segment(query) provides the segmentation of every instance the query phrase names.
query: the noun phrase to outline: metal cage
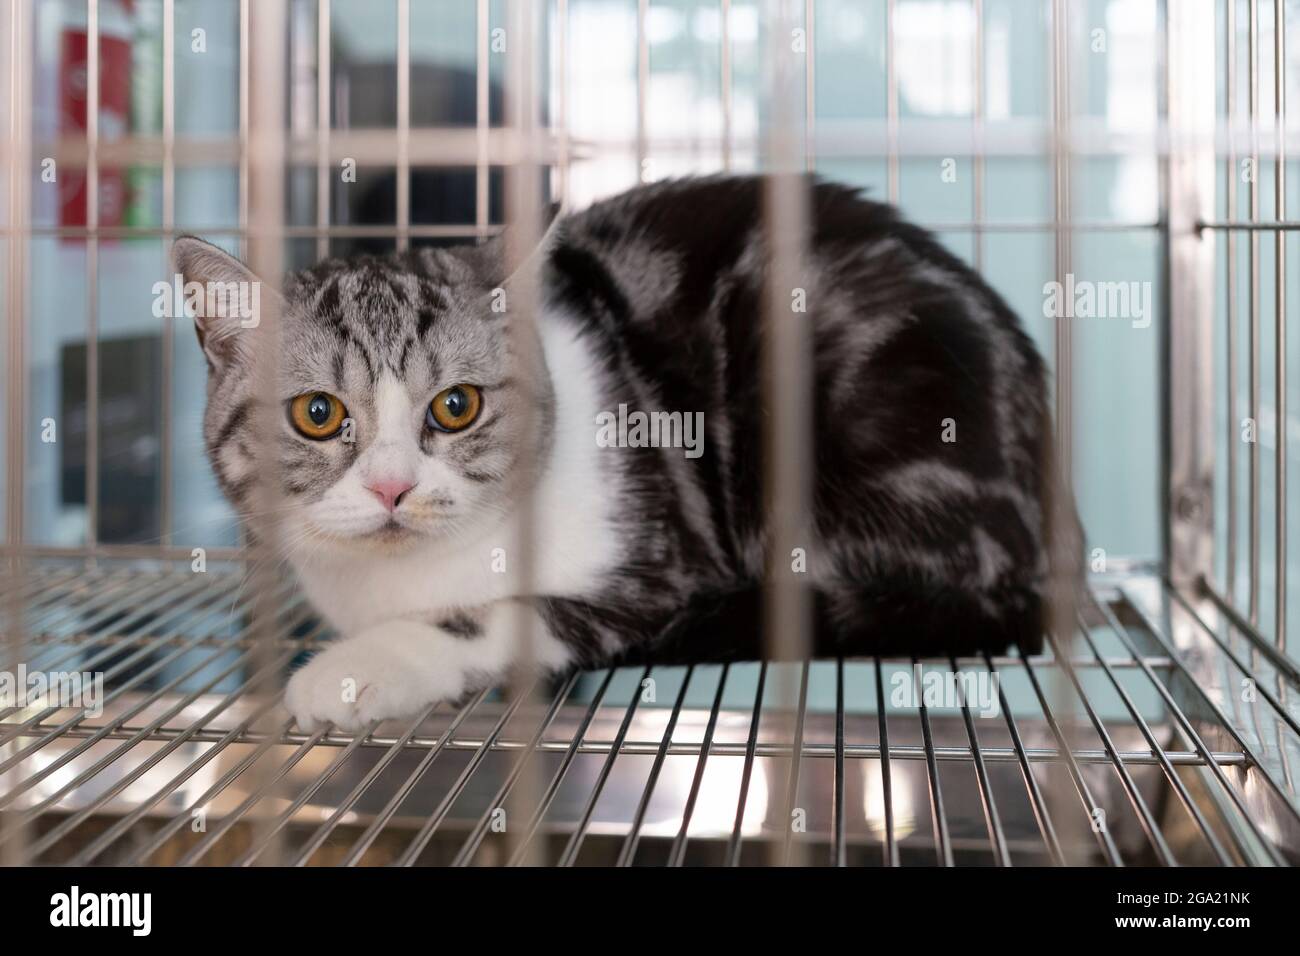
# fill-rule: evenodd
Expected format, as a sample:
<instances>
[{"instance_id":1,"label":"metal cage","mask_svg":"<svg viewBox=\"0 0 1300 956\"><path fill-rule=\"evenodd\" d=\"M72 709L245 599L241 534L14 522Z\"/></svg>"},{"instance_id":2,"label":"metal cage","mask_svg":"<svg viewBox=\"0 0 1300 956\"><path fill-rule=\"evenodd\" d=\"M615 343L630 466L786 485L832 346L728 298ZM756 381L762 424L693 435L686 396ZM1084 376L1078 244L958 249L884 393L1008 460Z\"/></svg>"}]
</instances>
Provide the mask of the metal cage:
<instances>
[{"instance_id":1,"label":"metal cage","mask_svg":"<svg viewBox=\"0 0 1300 956\"><path fill-rule=\"evenodd\" d=\"M909 155L971 155L973 262L980 265L985 234L1034 230L1050 243L1056 277L1070 273L1078 233L1143 228L1162 240L1162 561L1108 561L1077 606L1059 608L1043 654L953 659L855 659L672 668L620 668L493 690L352 736L328 727L307 735L281 710L277 694L286 669L329 636L291 580L255 572L266 556L241 548L192 549L174 540L170 456L164 455L158 540L127 545L100 541L102 395L99 297L86 296L84 542L71 548L33 542L24 527L27 456L41 417L29 402L25 339L34 326L29 245L43 236L84 241L87 290L101 282L99 244L121 238L175 236L177 170L218 159L238 168L237 238L260 275L280 274L290 240L324 256L336 239L383 236L400 249L415 241L474 240L497 231L491 199L499 184L506 218L523 238L538 234L542 181L564 203L574 157L624 154L633 179L651 176L656 137L648 108L651 0L635 2L637 106L633 135L620 143L589 143L569 135L565 69L583 51L569 41L567 0L475 1L474 124L412 126L411 17L421 0L397 0L393 128L338 128L333 86L330 1L238 0L238 135L197 140L176 134L176 0L157 0L163 26L159 133L106 137L101 129L101 0L86 0L85 132L41 143L32 134L34 0L2 0L4 143L6 531L0 593L8 674L74 671L103 675L97 707L65 706L53 693L0 709L0 859L7 863L110 864L998 865L1289 864L1300 860L1298 669L1287 643L1286 427L1275 427L1271 496L1259 443L1238 441L1238 418L1261 421L1265 325L1271 323L1275 422L1287 422L1286 268L1275 268L1271 315L1260 283L1266 243L1287 262L1286 133L1287 4L1241 0L1157 2L1159 98L1157 223L1075 222L1070 178L1080 155L1106 151L1075 125L1073 63L1085 25L1067 0L1048 0L1051 126L1040 147L1051 160L1052 220L1013 224L986 219L983 162L997 150L984 122L984 0L969 0L973 26L972 115L904 143L894 26L904 0L885 0L886 115L836 148L884 160L891 200ZM781 288L797 285L804 212L797 173L819 167L815 59L781 55L794 32L815 49L816 3L761 0L765 122L747 149L774 176L767 218L774 251L767 374L788 393L807 394L806 344L797 324L777 321ZM779 543L795 540L808 491L799 402L776 409L768 439ZM346 159L396 168L395 219L389 227L339 225L330 218L331 171ZM139 162L160 169L162 222L147 229L99 222L101 170ZM473 221L459 227L411 222L412 168L472 168ZM85 172L85 224L41 225L30 214L40 160ZM730 0L720 0L718 168L737 165ZM799 660L806 603L799 589L774 583L767 606L770 643ZM1059 446L1067 464L1073 451L1072 324L1057 319L1054 358ZM287 168L314 167L315 223L286 222ZM957 691L957 706L894 699L898 687L923 686L928 671ZM497 79L489 52L500 16L515 51ZM171 386L174 326L162 325L161 378ZM158 429L165 446L179 427L164 403ZM1272 183L1275 215L1261 215L1262 180ZM308 85L291 69L301 54L315 67ZM1273 522L1270 588L1264 526Z\"/></svg>"}]
</instances>

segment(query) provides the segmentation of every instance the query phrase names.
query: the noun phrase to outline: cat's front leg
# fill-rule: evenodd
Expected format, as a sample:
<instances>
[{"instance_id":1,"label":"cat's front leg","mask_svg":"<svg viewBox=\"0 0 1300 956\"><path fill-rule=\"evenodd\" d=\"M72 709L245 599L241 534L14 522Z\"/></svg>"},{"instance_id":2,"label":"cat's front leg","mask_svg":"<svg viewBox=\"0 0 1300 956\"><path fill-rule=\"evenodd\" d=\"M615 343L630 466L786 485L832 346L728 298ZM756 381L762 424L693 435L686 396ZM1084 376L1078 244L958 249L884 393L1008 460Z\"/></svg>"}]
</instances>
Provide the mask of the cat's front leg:
<instances>
[{"instance_id":1,"label":"cat's front leg","mask_svg":"<svg viewBox=\"0 0 1300 956\"><path fill-rule=\"evenodd\" d=\"M359 730L373 721L412 715L435 701L455 699L467 689L467 670L454 642L459 639L425 623L405 620L396 620L372 626L352 637L328 645L290 678L285 691L285 706L302 729L312 731L328 721L345 730Z\"/></svg>"},{"instance_id":2,"label":"cat's front leg","mask_svg":"<svg viewBox=\"0 0 1300 956\"><path fill-rule=\"evenodd\" d=\"M343 730L358 731L377 720L410 718L433 703L454 700L503 678L518 658L519 619L514 606L502 603L478 612L460 612L439 617L437 625L409 620L395 620L372 625L353 637L329 645L292 676L285 690L285 706L302 729L310 731L329 721ZM546 671L562 667L568 659L533 610L522 608L538 640L534 662Z\"/></svg>"}]
</instances>

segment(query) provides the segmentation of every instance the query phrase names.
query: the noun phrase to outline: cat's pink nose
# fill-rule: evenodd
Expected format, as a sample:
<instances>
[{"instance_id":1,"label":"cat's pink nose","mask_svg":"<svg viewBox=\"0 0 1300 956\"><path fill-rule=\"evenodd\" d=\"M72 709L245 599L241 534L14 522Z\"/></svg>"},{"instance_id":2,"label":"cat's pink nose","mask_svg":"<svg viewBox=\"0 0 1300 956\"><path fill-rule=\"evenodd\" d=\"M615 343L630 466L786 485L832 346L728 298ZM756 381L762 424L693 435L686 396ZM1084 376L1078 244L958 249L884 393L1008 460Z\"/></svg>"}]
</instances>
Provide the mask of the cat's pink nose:
<instances>
[{"instance_id":1,"label":"cat's pink nose","mask_svg":"<svg viewBox=\"0 0 1300 956\"><path fill-rule=\"evenodd\" d=\"M378 498L388 511L393 512L404 496L414 486L411 482L401 479L383 479L366 485L366 488Z\"/></svg>"}]
</instances>

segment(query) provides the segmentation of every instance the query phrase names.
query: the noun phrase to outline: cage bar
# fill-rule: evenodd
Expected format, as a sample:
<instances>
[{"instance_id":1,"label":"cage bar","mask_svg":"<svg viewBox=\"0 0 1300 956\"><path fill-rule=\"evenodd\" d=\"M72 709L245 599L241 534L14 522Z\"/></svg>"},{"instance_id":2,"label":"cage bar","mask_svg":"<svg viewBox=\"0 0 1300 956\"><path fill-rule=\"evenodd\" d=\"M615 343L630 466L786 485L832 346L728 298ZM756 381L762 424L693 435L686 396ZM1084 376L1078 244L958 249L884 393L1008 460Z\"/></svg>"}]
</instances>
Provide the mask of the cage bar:
<instances>
[{"instance_id":1,"label":"cage bar","mask_svg":"<svg viewBox=\"0 0 1300 956\"><path fill-rule=\"evenodd\" d=\"M1229 594L1236 596L1238 537L1237 470L1238 454L1235 433L1237 426L1236 412L1238 404L1237 299L1237 234L1230 230L1225 236L1226 254L1225 283L1227 290L1225 322L1225 399L1227 410L1226 470L1225 479L1226 503L1225 585ZM1236 163L1237 63L1237 0L1227 0L1225 7L1225 102L1227 149L1224 185L1227 218L1232 221L1238 218L1237 170Z\"/></svg>"},{"instance_id":2,"label":"cage bar","mask_svg":"<svg viewBox=\"0 0 1300 956\"><path fill-rule=\"evenodd\" d=\"M396 81L397 116L396 139L397 150L396 181L396 202L397 252L405 252L409 246L411 169L409 152L411 80L410 17L410 0L397 0L397 58Z\"/></svg>"},{"instance_id":3,"label":"cage bar","mask_svg":"<svg viewBox=\"0 0 1300 956\"><path fill-rule=\"evenodd\" d=\"M767 5L767 51L765 77L769 114L763 206L763 225L768 267L764 280L762 367L765 400L763 441L765 513L771 541L763 590L763 646L775 660L804 661L811 653L812 600L800 574L792 572L791 559L814 548L812 515L813 475L812 347L809 329L793 305L795 294L809 285L803 244L810 227L805 163L811 161L807 116L799 116L810 95L799 96L798 79L809 82L807 73L796 69L788 39L797 28L810 29L801 17L811 9L792 0L771 0ZM776 674L784 725L795 740L780 839L771 844L772 862L783 865L803 857L793 857L791 814L803 809L797 807L799 778L798 743L803 731L802 707L795 705L791 671L783 666ZM807 670L803 669L799 697L806 695ZM684 841L674 852L674 862L680 862ZM813 53L808 32L805 60Z\"/></svg>"},{"instance_id":4,"label":"cage bar","mask_svg":"<svg viewBox=\"0 0 1300 956\"><path fill-rule=\"evenodd\" d=\"M1285 653L1287 645L1286 619L1287 615L1287 530L1287 428L1286 275L1286 230L1274 230L1275 263L1275 328L1274 355L1276 443L1275 458L1274 554L1275 566L1274 586L1275 598L1275 645ZM1285 84L1285 0L1274 0L1274 91L1276 138L1275 175L1275 214L1278 222L1286 219Z\"/></svg>"},{"instance_id":5,"label":"cage bar","mask_svg":"<svg viewBox=\"0 0 1300 956\"><path fill-rule=\"evenodd\" d=\"M1260 173L1259 119L1258 10L1258 0L1249 0L1248 49L1249 109L1252 172L1250 191L1250 219L1252 224L1259 222L1259 182ZM1250 290L1249 303L1250 313L1249 362L1250 415L1255 427L1259 428L1261 379L1260 368L1260 267L1258 233L1251 230L1249 247ZM1259 442L1252 442L1250 446L1250 483L1249 500L1250 522L1250 570L1249 615L1252 623L1258 623L1260 594L1261 502L1261 467Z\"/></svg>"},{"instance_id":6,"label":"cage bar","mask_svg":"<svg viewBox=\"0 0 1300 956\"><path fill-rule=\"evenodd\" d=\"M337 234L338 230L330 228L332 155L331 147L332 127L330 94L332 87L331 18L332 14L331 0L318 0L317 7L316 80L316 234L316 255L319 260L329 257L329 238L332 233ZM410 146L410 131L408 126L406 136L408 154Z\"/></svg>"},{"instance_id":7,"label":"cage bar","mask_svg":"<svg viewBox=\"0 0 1300 956\"><path fill-rule=\"evenodd\" d=\"M1165 95L1167 103L1170 151L1164 173L1168 207L1168 230L1165 242L1169 274L1181 277L1165 284L1165 384L1166 550L1174 583L1184 585L1212 572L1214 441L1213 417L1212 310L1213 245L1196 226L1209 218L1214 193L1213 114L1205 105L1214 103L1213 73L1204 69L1205 62L1214 62L1214 10L1209 0L1165 4L1167 30ZM1258 543L1252 543L1252 561L1257 554Z\"/></svg>"},{"instance_id":8,"label":"cage bar","mask_svg":"<svg viewBox=\"0 0 1300 956\"><path fill-rule=\"evenodd\" d=\"M276 296L261 296L261 314L256 316L258 345L253 362L253 384L261 400L251 413L255 439L261 449L252 500L259 515L259 539L248 543L252 595L249 626L256 653L253 666L259 672L266 671L274 659L276 623L276 587L271 577L277 556L273 542L279 540L282 510L281 469L277 452L280 418L277 398L279 391L280 324ZM279 237L284 211L284 176L285 98L278 96L250 96L248 103L249 202L250 220L257 230L247 238L248 263L259 280L277 283L283 272L283 243ZM263 0L248 9L249 89L279 90L284 83L287 42L288 10L284 0ZM281 848L279 832L269 818L258 814L252 821L254 839L268 846L266 861L278 864ZM257 794L274 792L287 767L275 774L267 767L258 771ZM186 863L197 857L204 840L179 862ZM233 819L228 817L208 834L213 837ZM264 684L253 691L259 697L270 693Z\"/></svg>"}]
</instances>

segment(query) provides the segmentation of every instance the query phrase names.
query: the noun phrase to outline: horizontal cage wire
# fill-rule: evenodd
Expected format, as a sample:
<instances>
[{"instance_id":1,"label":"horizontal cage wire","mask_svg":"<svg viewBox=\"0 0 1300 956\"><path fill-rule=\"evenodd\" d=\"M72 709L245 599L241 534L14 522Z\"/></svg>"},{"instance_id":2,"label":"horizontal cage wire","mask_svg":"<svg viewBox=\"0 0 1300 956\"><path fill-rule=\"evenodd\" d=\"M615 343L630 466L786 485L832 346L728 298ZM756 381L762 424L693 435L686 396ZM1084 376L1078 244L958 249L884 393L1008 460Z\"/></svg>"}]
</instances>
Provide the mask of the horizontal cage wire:
<instances>
[{"instance_id":1,"label":"horizontal cage wire","mask_svg":"<svg viewBox=\"0 0 1300 956\"><path fill-rule=\"evenodd\" d=\"M184 0L141 4L160 18L158 126L107 135L98 109L87 110L84 128L43 139L35 125L36 24L68 18L86 39L86 103L107 102L104 38L121 39L121 3L0 0L8 129L1 245L6 257L5 562L0 566L1 680L52 679L39 695L0 710L0 861L60 865L911 865L1290 865L1300 861L1299 670L1287 641L1287 429L1266 450L1234 440L1238 419L1261 423L1270 385L1275 420L1287 421L1286 269L1260 265L1287 261L1286 168L1297 150L1286 130L1287 3L1258 0L1151 2L1160 84L1158 133L1120 137L1078 103L1088 22L1065 0L1044 0L1044 124L990 115L986 32L996 0L933 4L879 0L884 96L881 115L840 123L820 115L816 98L841 77L810 55L776 79L763 123L741 113L737 37L760 22L778 45L795 30L816 51L822 17L813 1L718 2L717 129L706 136L657 132L651 92L657 2L628 0L636 106L632 127L577 131L569 77L584 49L568 26L582 0L502 4L468 0L470 116L417 119L422 80L410 36L428 18L418 1L392 0L391 121L347 116L345 86L377 83L349 62L335 32L348 0L231 3L237 123L223 135L179 134L178 56L191 38ZM1142 235L1164 243L1166 347L1162 563L1108 561L1074 607L1060 609L1042 654L802 660L806 634L785 633L794 661L604 668L492 689L354 734L297 728L278 700L285 675L333 636L292 579L256 574L262 554L237 542L205 548L202 563L180 534L173 444L185 421L162 402L156 524L126 539L100 532L122 499L105 500L110 404L105 398L105 249L131 240L169 241L182 232L177 180L204 166L232 167L235 201L219 228L252 261L302 265L335 253L483 240L509 227L540 234L539 182L564 207L677 168L705 148L717 152L717 169L831 170L862 157L881 162L884 199L901 202L914 161L972 160L968 217L918 221L969 242L971 264L983 269L996 236L1036 239L1056 278L1070 274L1085 244ZM37 452L26 362L44 276L28 268L35 243L77 243L84 282L85 457L80 474L85 533L75 546L28 534L28 464ZM900 88L918 48L915 12L935 7L969 25L970 115L917 121ZM1098 222L1077 209L1072 175L1119 157L1149 158L1160 168L1157 213ZM990 216L990 163L1041 162L1051 203L1029 216ZM127 166L158 170L161 215L153 224L106 221L100 195ZM343 165L393 169L391 221L355 223L333 180ZM1075 455L1075 332L1058 318L1051 339L1062 458ZM85 216L50 220L32 214L40 158L84 177ZM412 194L428 172L466 173L456 186L472 199L463 222L418 222ZM780 271L793 269L802 244L797 196L767 220ZM521 28L530 67L493 65L497 31ZM165 324L158 358L162 396L177 383L175 329ZM775 492L795 515L806 478L785 474ZM789 422L774 426L773 460L800 446ZM778 592L774 620L797 620L797 608ZM1224 204L1205 197L1207 171L1223 184ZM1206 328L1227 356L1217 371ZM1219 282L1227 288L1222 319L1214 312Z\"/></svg>"},{"instance_id":2,"label":"horizontal cage wire","mask_svg":"<svg viewBox=\"0 0 1300 956\"><path fill-rule=\"evenodd\" d=\"M495 826L527 762L540 780L522 832L550 864L745 864L787 840L801 844L813 864L1202 864L1293 863L1300 847L1300 812L1291 769L1300 752L1296 714L1284 701L1298 689L1294 667L1259 654L1239 635L1223 635L1156 579L1134 574L1095 587L1080 610L1077 653L1005 656L919 661L893 659L615 669L571 675L516 701L492 691L351 737L326 728L307 735L251 692L260 674L246 667L255 649L244 570L233 565L194 575L187 565L146 567L105 560L90 572L76 562L50 560L0 584L3 595L24 589L29 672L101 672L104 684L91 714L46 700L0 712L0 807L11 817L4 839L24 840L33 863L257 863L272 832L293 864L504 864L519 856ZM276 596L273 667L282 667L329 637L291 583ZM996 677L958 684L958 703L898 700L899 688L925 685L924 670ZM800 684L799 708L791 715L771 691L781 669ZM1191 656L1176 646L1179 627L1194 630L1210 650ZM833 708L809 706L809 685L833 688ZM1034 707L1011 707L1007 689L1029 687ZM1249 703L1224 690L1245 681L1259 689ZM1053 704L1052 686L1063 679L1069 692Z\"/></svg>"}]
</instances>

